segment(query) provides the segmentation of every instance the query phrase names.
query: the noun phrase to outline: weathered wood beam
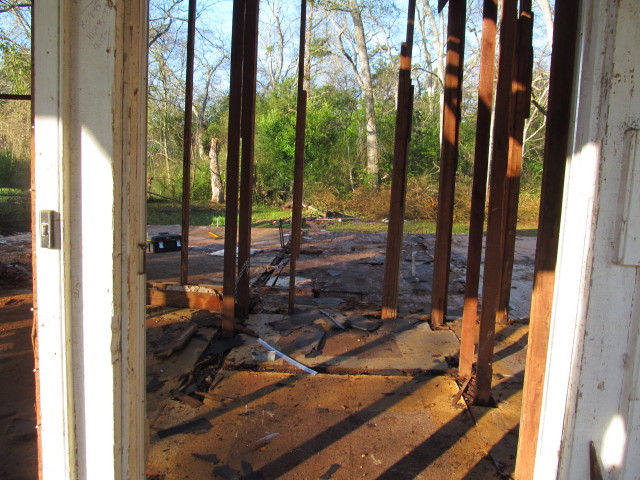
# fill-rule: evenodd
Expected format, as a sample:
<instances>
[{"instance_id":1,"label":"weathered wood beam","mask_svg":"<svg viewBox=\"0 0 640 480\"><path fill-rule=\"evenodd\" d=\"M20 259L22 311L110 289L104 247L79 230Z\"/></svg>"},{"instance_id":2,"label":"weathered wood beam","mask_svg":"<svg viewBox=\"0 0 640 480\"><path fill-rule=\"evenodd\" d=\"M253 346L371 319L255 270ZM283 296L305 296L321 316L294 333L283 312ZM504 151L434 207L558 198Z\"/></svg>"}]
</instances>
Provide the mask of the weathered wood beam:
<instances>
[{"instance_id":1,"label":"weathered wood beam","mask_svg":"<svg viewBox=\"0 0 640 480\"><path fill-rule=\"evenodd\" d=\"M302 220L302 208L304 176L304 159L307 100L307 93L304 89L304 67L306 35L306 14L307 0L301 0L300 15L300 31L298 77L297 104L295 155L294 160L294 177L292 211L291 243L288 309L288 313L293 313L295 301L296 284L296 271L297 259L300 253Z\"/></svg>"},{"instance_id":2,"label":"weathered wood beam","mask_svg":"<svg viewBox=\"0 0 640 480\"><path fill-rule=\"evenodd\" d=\"M256 97L258 42L258 32L259 0L246 0L246 10L245 14L242 95L241 135L242 141L241 172L239 208L238 256L236 314L237 318L246 318L249 313L250 288L249 284L250 276L251 223L254 180L255 111Z\"/></svg>"},{"instance_id":3,"label":"weathered wood beam","mask_svg":"<svg viewBox=\"0 0 640 480\"><path fill-rule=\"evenodd\" d=\"M392 182L384 275L382 301L382 319L392 319L397 317L399 289L400 266L402 247L406 192L407 172L407 165L412 119L412 113L413 97L411 79L411 59L414 33L416 0L411 0L409 4L407 26L407 41L401 45L401 54L398 87L398 101L395 130L394 158L392 174Z\"/></svg>"},{"instance_id":4,"label":"weathered wood beam","mask_svg":"<svg viewBox=\"0 0 640 480\"><path fill-rule=\"evenodd\" d=\"M466 0L450 0L449 5L447 36L447 61L445 75L444 105L440 162L440 172L434 265L434 275L432 285L432 306L431 315L432 323L437 326L442 325L446 317L451 249L455 181L458 157L459 131L461 116L462 79L463 74L466 19Z\"/></svg>"},{"instance_id":5,"label":"weathered wood beam","mask_svg":"<svg viewBox=\"0 0 640 480\"><path fill-rule=\"evenodd\" d=\"M525 120L530 116L531 87L533 60L533 49L532 45L533 31L533 12L522 10L517 23L517 33L514 72L512 82L512 96L514 103L512 110L512 132L510 138L507 177L508 190L507 213L504 245L505 256L503 264L501 292L495 321L506 324L508 319L517 227L517 220L523 157L523 143Z\"/></svg>"},{"instance_id":6,"label":"weathered wood beam","mask_svg":"<svg viewBox=\"0 0 640 480\"><path fill-rule=\"evenodd\" d=\"M233 336L236 319L235 308L237 228L238 222L238 196L240 160L240 151L242 104L243 61L244 41L244 22L246 6L246 0L234 0L232 34L230 87L229 100L228 144L227 151L227 172L225 202L226 202L225 220L223 296L223 313L222 332L224 336L229 337Z\"/></svg>"},{"instance_id":7,"label":"weathered wood beam","mask_svg":"<svg viewBox=\"0 0 640 480\"><path fill-rule=\"evenodd\" d=\"M481 45L480 76L478 91L478 109L477 114L474 167L467 260L466 278L459 363L459 375L470 377L474 360L476 321L478 310L478 296L481 265L486 196L486 187L490 141L491 113L492 112L496 46L497 0L484 0L483 9L483 25Z\"/></svg>"},{"instance_id":8,"label":"weathered wood beam","mask_svg":"<svg viewBox=\"0 0 640 480\"><path fill-rule=\"evenodd\" d=\"M183 285L175 283L161 282L159 283L149 283L147 290L147 305L173 307L200 309L218 313L222 313L222 292L220 286L206 285Z\"/></svg>"},{"instance_id":9,"label":"weathered wood beam","mask_svg":"<svg viewBox=\"0 0 640 480\"><path fill-rule=\"evenodd\" d=\"M189 0L187 42L186 74L185 87L184 134L183 132L183 168L182 191L182 237L180 271L181 284L188 284L188 255L189 235L190 213L190 198L192 126L193 89L194 59L195 26L196 20L196 0Z\"/></svg>"},{"instance_id":10,"label":"weathered wood beam","mask_svg":"<svg viewBox=\"0 0 640 480\"><path fill-rule=\"evenodd\" d=\"M504 0L502 6L500 33L500 47L493 141L493 152L491 168L490 191L483 285L476 373L477 379L475 403L479 405L488 405L491 401L492 365L495 330L495 317L499 300L504 252L504 234L506 223L507 187L506 179L509 149L510 129L510 111L512 102L511 83L515 47L516 31L517 0Z\"/></svg>"},{"instance_id":11,"label":"weathered wood beam","mask_svg":"<svg viewBox=\"0 0 640 480\"><path fill-rule=\"evenodd\" d=\"M575 74L580 0L567 0L556 5L550 75L548 111L539 220L533 293L531 305L529 339L525 372L518 447L515 475L517 479L526 480L533 478L545 375L548 341L554 289L565 173L571 129L571 111L574 100L573 86Z\"/></svg>"}]
</instances>

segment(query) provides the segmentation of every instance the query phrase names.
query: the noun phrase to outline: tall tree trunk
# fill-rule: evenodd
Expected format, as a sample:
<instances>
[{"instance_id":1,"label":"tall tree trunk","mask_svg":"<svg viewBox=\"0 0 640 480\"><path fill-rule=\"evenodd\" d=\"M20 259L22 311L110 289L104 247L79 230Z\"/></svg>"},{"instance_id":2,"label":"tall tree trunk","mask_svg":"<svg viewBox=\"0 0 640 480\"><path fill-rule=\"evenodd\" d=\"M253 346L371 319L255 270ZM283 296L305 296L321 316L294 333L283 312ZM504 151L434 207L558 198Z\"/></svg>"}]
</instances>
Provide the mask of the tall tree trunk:
<instances>
[{"instance_id":1,"label":"tall tree trunk","mask_svg":"<svg viewBox=\"0 0 640 480\"><path fill-rule=\"evenodd\" d=\"M211 198L211 202L216 203L224 203L224 189L221 180L219 162L219 157L221 146L220 140L217 138L212 138L209 154L210 163L211 185L212 193Z\"/></svg>"},{"instance_id":2,"label":"tall tree trunk","mask_svg":"<svg viewBox=\"0 0 640 480\"><path fill-rule=\"evenodd\" d=\"M421 34L421 45L427 60L427 67L429 71L429 80L427 84L428 91L430 96L437 93L439 100L439 116L440 120L439 125L442 125L444 106L444 93L446 48L446 23L444 17L444 11L438 13L437 8L430 0L421 0L417 5L418 26ZM442 142L442 133L440 130L440 139Z\"/></svg>"},{"instance_id":3,"label":"tall tree trunk","mask_svg":"<svg viewBox=\"0 0 640 480\"><path fill-rule=\"evenodd\" d=\"M307 93L307 99L309 98L310 90L311 64L311 46L315 5L315 0L308 0L308 17L306 25L305 40L307 47L308 54L304 57L304 73L303 88Z\"/></svg>"},{"instance_id":4,"label":"tall tree trunk","mask_svg":"<svg viewBox=\"0 0 640 480\"><path fill-rule=\"evenodd\" d=\"M551 46L553 42L554 14L549 0L536 0L543 14L548 41L549 46Z\"/></svg>"},{"instance_id":5,"label":"tall tree trunk","mask_svg":"<svg viewBox=\"0 0 640 480\"><path fill-rule=\"evenodd\" d=\"M357 0L349 0L349 9L354 25L359 61L361 66L359 73L365 99L366 129L367 173L369 177L369 182L373 187L378 187L379 159L379 154L377 128L374 105L374 96L370 66L361 12Z\"/></svg>"}]
</instances>

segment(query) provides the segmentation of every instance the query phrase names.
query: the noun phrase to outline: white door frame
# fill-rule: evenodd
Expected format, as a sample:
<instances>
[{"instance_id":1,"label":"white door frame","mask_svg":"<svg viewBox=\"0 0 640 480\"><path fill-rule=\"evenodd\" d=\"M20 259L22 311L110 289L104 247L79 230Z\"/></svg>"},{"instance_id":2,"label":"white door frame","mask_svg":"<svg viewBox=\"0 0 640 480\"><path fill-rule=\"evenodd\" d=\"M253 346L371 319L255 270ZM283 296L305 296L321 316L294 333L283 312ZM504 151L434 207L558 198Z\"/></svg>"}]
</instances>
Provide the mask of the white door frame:
<instances>
[{"instance_id":1,"label":"white door frame","mask_svg":"<svg viewBox=\"0 0 640 480\"><path fill-rule=\"evenodd\" d=\"M44 478L143 478L145 469L144 325L145 285L144 262L145 227L147 0L48 0L34 2L34 136L36 241L34 247L36 270L39 400L40 467ZM52 247L41 246L40 235L45 230L53 235Z\"/></svg>"}]
</instances>

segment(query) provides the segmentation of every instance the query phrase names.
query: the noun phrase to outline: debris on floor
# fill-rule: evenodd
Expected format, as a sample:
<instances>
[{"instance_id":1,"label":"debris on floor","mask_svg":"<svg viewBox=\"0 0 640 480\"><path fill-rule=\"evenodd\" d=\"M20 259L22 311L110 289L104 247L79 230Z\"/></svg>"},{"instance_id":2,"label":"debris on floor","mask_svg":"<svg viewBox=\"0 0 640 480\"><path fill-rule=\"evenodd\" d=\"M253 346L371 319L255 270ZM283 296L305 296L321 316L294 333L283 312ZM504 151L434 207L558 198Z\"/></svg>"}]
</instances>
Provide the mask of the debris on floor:
<instances>
[{"instance_id":1,"label":"debris on floor","mask_svg":"<svg viewBox=\"0 0 640 480\"><path fill-rule=\"evenodd\" d=\"M219 336L220 316L196 310L154 311L146 323L159 322L160 332L150 332L150 352L170 346L184 328L197 328L186 348L164 359L153 357L148 377L150 434L149 471L161 472L165 480L188 478L388 478L453 478L504 479L513 472L528 324L521 320L497 327L494 369L494 408L469 406L465 401L474 388L473 381L457 380L456 371L464 287L466 243L459 235L453 238L449 319L444 328L432 329L429 320L433 250L433 235L406 235L402 260L398 319L387 322L379 319L386 236L382 234L337 234L315 230L306 234L297 268L295 311L288 315L288 259L278 230L256 232L256 252L249 268L255 303L247 320L236 328L238 334L230 340ZM515 319L527 316L534 241L516 256L511 314ZM220 279L222 263L210 256L201 256L194 278ZM202 232L203 242L214 242L207 229ZM157 276L155 280L167 282L175 279Z\"/></svg>"}]
</instances>

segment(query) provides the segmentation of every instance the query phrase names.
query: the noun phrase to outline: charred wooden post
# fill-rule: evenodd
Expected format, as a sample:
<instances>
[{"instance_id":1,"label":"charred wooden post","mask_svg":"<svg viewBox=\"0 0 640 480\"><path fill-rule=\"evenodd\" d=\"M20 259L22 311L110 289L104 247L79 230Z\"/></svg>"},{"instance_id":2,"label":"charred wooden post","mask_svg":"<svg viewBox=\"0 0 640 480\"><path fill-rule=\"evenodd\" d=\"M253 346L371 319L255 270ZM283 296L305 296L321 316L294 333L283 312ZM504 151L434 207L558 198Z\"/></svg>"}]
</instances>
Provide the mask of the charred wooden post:
<instances>
[{"instance_id":1,"label":"charred wooden post","mask_svg":"<svg viewBox=\"0 0 640 480\"><path fill-rule=\"evenodd\" d=\"M574 102L573 87L575 72L578 24L581 0L569 0L556 4L549 90L549 97L539 221L532 300L531 305L529 339L525 372L518 447L515 476L520 480L532 479L535 459L545 374L548 342L554 288L565 173L571 129L571 110Z\"/></svg>"},{"instance_id":2,"label":"charred wooden post","mask_svg":"<svg viewBox=\"0 0 640 480\"><path fill-rule=\"evenodd\" d=\"M407 42L402 43L398 89L398 101L395 131L394 160L393 164L389 219L382 301L382 319L392 319L397 317L399 288L400 266L402 247L407 175L407 164L412 120L413 88L411 81L411 59L414 33L415 13L416 0L410 0L409 5L407 28Z\"/></svg>"},{"instance_id":3,"label":"charred wooden post","mask_svg":"<svg viewBox=\"0 0 640 480\"><path fill-rule=\"evenodd\" d=\"M246 6L246 0L235 0L233 11L232 42L231 51L231 71L230 80L227 166L224 254L223 301L223 313L222 332L224 336L229 337L234 335L235 317L236 262L238 199L241 129L244 33L244 22Z\"/></svg>"},{"instance_id":4,"label":"charred wooden post","mask_svg":"<svg viewBox=\"0 0 640 480\"><path fill-rule=\"evenodd\" d=\"M302 218L302 208L304 173L304 161L307 97L307 93L304 89L304 77L306 30L306 0L301 0L298 81L295 154L294 165L294 173L291 238L290 267L288 309L288 313L293 313L295 301L296 265L297 259L300 253Z\"/></svg>"},{"instance_id":5,"label":"charred wooden post","mask_svg":"<svg viewBox=\"0 0 640 480\"><path fill-rule=\"evenodd\" d=\"M516 30L517 0L503 0L500 33L500 47L494 127L488 219L479 338L476 373L477 381L475 403L479 405L489 405L491 398L492 360L494 347L495 321L501 286L502 269L504 258L504 236L506 221L507 189L506 179L508 160L510 135L511 81L513 70Z\"/></svg>"},{"instance_id":6,"label":"charred wooden post","mask_svg":"<svg viewBox=\"0 0 640 480\"><path fill-rule=\"evenodd\" d=\"M486 197L486 186L490 140L491 115L493 100L494 70L496 47L497 0L484 0L483 9L483 27L481 48L480 77L478 91L478 103L474 167L467 260L466 279L459 364L459 374L467 377L471 375L474 356L476 321L478 310L478 296L483 240L484 216Z\"/></svg>"},{"instance_id":7,"label":"charred wooden post","mask_svg":"<svg viewBox=\"0 0 640 480\"><path fill-rule=\"evenodd\" d=\"M194 56L195 26L196 18L196 0L189 0L188 26L187 41L186 76L185 89L185 105L183 147L182 212L182 233L181 254L180 273L181 283L185 286L188 282L188 257L190 210L191 160L192 126L193 84Z\"/></svg>"},{"instance_id":8,"label":"charred wooden post","mask_svg":"<svg viewBox=\"0 0 640 480\"><path fill-rule=\"evenodd\" d=\"M527 11L521 1L521 12L517 24L517 32L514 71L512 82L512 97L514 101L512 108L512 132L510 138L508 168L507 172L508 194L507 213L505 235L505 255L502 272L502 285L496 320L502 323L508 322L508 314L513 270L518 208L523 156L523 141L525 121L530 115L531 87L533 60L533 16L530 7Z\"/></svg>"},{"instance_id":9,"label":"charred wooden post","mask_svg":"<svg viewBox=\"0 0 640 480\"><path fill-rule=\"evenodd\" d=\"M433 284L432 285L432 307L431 316L434 326L442 325L446 317L451 249L455 181L458 157L459 130L461 115L462 78L463 74L466 15L466 0L450 0L447 33L447 62L445 76L444 106L440 163L440 181L439 185Z\"/></svg>"},{"instance_id":10,"label":"charred wooden post","mask_svg":"<svg viewBox=\"0 0 640 480\"><path fill-rule=\"evenodd\" d=\"M249 313L250 286L249 288L250 272L251 224L254 177L255 112L258 41L258 30L259 0L246 0L246 10L245 14L242 95L241 133L242 143L240 194L239 208L238 257L236 314L237 318L246 318Z\"/></svg>"}]
</instances>

